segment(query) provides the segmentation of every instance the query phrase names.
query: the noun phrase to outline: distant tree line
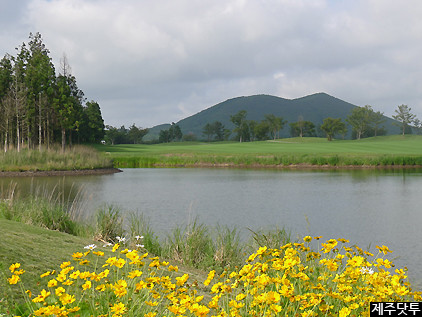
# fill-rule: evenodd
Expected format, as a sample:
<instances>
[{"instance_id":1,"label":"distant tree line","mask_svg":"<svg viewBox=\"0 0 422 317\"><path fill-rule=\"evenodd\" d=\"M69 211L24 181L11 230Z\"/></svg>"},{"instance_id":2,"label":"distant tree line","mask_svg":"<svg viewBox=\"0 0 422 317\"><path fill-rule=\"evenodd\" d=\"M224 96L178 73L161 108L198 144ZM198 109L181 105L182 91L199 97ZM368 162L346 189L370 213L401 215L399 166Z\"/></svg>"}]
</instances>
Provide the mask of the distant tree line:
<instances>
[{"instance_id":1,"label":"distant tree line","mask_svg":"<svg viewBox=\"0 0 422 317\"><path fill-rule=\"evenodd\" d=\"M347 124L351 127L351 135L353 139L358 139L375 136L385 135L387 132L383 124L386 120L383 113L374 111L371 106L367 105L363 107L354 107L344 122L341 118L325 118L321 124L317 125L310 121L304 120L303 116L299 115L298 120L289 124L291 137L326 137L330 141L339 136L344 139L348 133ZM266 114L262 121L247 120L247 110L242 110L229 117L234 126L233 130L227 129L219 120L211 123L206 123L202 130L202 139L209 142L213 141L236 140L240 142L268 140L280 138L280 131L286 126L287 121L272 114ZM105 140L111 144L136 144L143 143L143 137L148 133L148 129L139 128L134 124L128 128L124 126L117 128L110 126L106 126ZM402 105L397 108L396 113L393 117L403 133L412 133L412 128L422 135L422 123L411 113L411 109L407 105ZM196 141L198 137L191 133L183 134L180 127L173 122L169 128L161 130L158 139L147 143L164 143L186 141Z\"/></svg>"},{"instance_id":2,"label":"distant tree line","mask_svg":"<svg viewBox=\"0 0 422 317\"><path fill-rule=\"evenodd\" d=\"M94 101L86 102L83 91L77 87L76 79L71 73L70 67L65 54L60 62L60 70L57 76L53 63L39 33L34 34L30 33L28 44L24 43L17 49L17 56L6 54L0 62L0 140L6 152L11 146L19 150L24 147L33 149L37 147L41 150L42 146L48 147L55 142L60 142L63 152L67 142L70 146L73 142L100 142L104 136L104 123L98 103Z\"/></svg>"},{"instance_id":3,"label":"distant tree line","mask_svg":"<svg viewBox=\"0 0 422 317\"><path fill-rule=\"evenodd\" d=\"M139 144L143 143L143 137L148 133L149 129L145 128L138 127L134 124L127 128L124 125L119 128L114 127L109 125L106 126L104 141L112 145L121 144Z\"/></svg>"},{"instance_id":4,"label":"distant tree line","mask_svg":"<svg viewBox=\"0 0 422 317\"><path fill-rule=\"evenodd\" d=\"M167 143L175 141L182 141L183 134L179 126L173 122L168 130L161 130L159 136L159 143Z\"/></svg>"},{"instance_id":5,"label":"distant tree line","mask_svg":"<svg viewBox=\"0 0 422 317\"><path fill-rule=\"evenodd\" d=\"M322 124L316 127L313 122L304 120L302 115L298 116L298 121L289 124L291 137L312 137L325 135L330 141L339 135L344 139L348 131L346 123L350 125L352 129L352 139L359 139L368 137L385 135L388 131L382 125L386 120L383 113L378 111L374 111L371 106L367 105L363 107L355 107L347 117L344 123L341 118L333 118L329 117L324 119ZM249 141L275 139L280 137L279 133L283 129L287 122L281 117L277 117L272 114L265 115L263 120L259 122L246 119L247 113L244 109L230 116L230 120L235 126L232 131L225 129L224 125L218 121L211 123L207 123L204 127L202 133L208 141L217 141L228 140L232 132L235 136L234 139L240 142ZM395 111L393 118L397 120L397 124L400 128L403 134L408 133L412 133L412 128L416 130L418 134L422 134L422 122L417 119L411 112L411 108L406 105L400 105Z\"/></svg>"}]
</instances>

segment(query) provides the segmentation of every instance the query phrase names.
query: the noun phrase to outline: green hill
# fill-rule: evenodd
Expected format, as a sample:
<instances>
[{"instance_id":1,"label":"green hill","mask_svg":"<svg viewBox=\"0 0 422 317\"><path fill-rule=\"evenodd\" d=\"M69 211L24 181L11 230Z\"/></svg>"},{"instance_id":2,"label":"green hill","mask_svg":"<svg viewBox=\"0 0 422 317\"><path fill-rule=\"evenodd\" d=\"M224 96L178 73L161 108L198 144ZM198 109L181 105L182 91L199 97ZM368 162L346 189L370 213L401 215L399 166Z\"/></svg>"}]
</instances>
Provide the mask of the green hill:
<instances>
[{"instance_id":1,"label":"green hill","mask_svg":"<svg viewBox=\"0 0 422 317\"><path fill-rule=\"evenodd\" d=\"M205 137L202 134L203 127L208 123L219 121L228 129L232 130L234 126L229 117L242 110L247 110L247 119L259 121L263 120L266 114L273 114L288 121L284 128L280 133L280 137L290 137L290 132L289 123L297 122L300 115L304 120L313 122L317 127L321 124L325 118L329 117L346 119L356 105L344 101L324 93L315 94L291 100L269 95L256 95L239 97L227 100L177 122L181 129L183 134L192 133L196 135L199 140ZM398 127L393 124L394 120L385 116L386 120L383 125L388 134L397 134L400 132ZM164 128L168 128L168 125L162 125L151 128L144 140L158 139L159 131ZM351 128L349 127L348 139L351 135Z\"/></svg>"}]
</instances>

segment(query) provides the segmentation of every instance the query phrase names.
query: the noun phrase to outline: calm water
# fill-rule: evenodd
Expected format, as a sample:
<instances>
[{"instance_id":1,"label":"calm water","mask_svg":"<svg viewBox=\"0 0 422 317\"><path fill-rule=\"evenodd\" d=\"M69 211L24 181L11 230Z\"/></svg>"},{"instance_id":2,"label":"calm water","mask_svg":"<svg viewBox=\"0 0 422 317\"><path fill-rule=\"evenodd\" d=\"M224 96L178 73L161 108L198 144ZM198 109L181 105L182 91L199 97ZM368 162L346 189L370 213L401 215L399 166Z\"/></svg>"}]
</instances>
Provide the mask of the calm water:
<instances>
[{"instance_id":1,"label":"calm water","mask_svg":"<svg viewBox=\"0 0 422 317\"><path fill-rule=\"evenodd\" d=\"M120 206L124 210L142 213L148 217L155 232L163 236L176 226L186 224L196 217L202 223L209 225L222 224L239 227L246 236L248 229L256 230L262 228L286 227L295 235L322 236L326 239L333 238L345 238L363 248L370 246L375 251L375 245L386 245L394 251L390 258L398 257L394 261L398 267L408 266L410 277L420 290L422 283L422 273L419 266L422 261L422 214L421 210L422 194L422 170L375 171L371 170L295 171L228 169L125 169L123 173L100 176L17 178L13 179L22 195L29 191L34 192L41 187L48 192L55 186L66 191L65 197L72 198L79 190L84 193L84 216L89 217L98 206L108 203ZM0 189L6 190L11 179L0 178Z\"/></svg>"}]
</instances>

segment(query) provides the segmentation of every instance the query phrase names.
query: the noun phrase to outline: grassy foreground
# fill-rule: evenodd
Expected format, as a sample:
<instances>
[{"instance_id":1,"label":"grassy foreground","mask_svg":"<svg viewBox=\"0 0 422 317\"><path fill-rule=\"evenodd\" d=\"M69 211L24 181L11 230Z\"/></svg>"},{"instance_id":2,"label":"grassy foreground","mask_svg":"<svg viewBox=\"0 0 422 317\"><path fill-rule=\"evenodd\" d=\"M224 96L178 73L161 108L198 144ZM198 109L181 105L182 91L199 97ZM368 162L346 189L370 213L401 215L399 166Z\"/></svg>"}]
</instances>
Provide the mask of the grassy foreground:
<instances>
[{"instance_id":1,"label":"grassy foreground","mask_svg":"<svg viewBox=\"0 0 422 317\"><path fill-rule=\"evenodd\" d=\"M330 142L322 138L292 138L273 141L251 142L218 142L212 143L190 142L150 145L117 145L113 146L97 145L97 149L103 152L114 161L114 167L137 167L222 166L248 166L253 167L266 166L279 167L297 165L326 166L422 166L422 136L416 135L396 135L370 138L359 140L337 140Z\"/></svg>"},{"instance_id":2,"label":"grassy foreground","mask_svg":"<svg viewBox=\"0 0 422 317\"><path fill-rule=\"evenodd\" d=\"M139 245L128 251L126 240L121 238L118 243L108 246L96 245L90 240L0 219L0 230L4 234L0 242L0 315L7 316L167 316L369 316L369 302L374 301L422 301L421 293L413 292L406 280L406 272L400 268L390 273L392 264L385 256L391 252L386 246L377 247L375 255L365 251L343 239L330 239L319 244L315 251L311 244L322 237L305 237L296 243L288 243L276 248L261 247L249 256L243 266L218 274L213 270L201 276L179 271L178 267L149 254Z\"/></svg>"},{"instance_id":3,"label":"grassy foreground","mask_svg":"<svg viewBox=\"0 0 422 317\"><path fill-rule=\"evenodd\" d=\"M76 145L62 153L59 147L41 151L24 149L19 152L15 150L10 150L7 152L0 152L0 171L3 172L40 171L56 171L79 170L92 169L111 168L112 166L110 159L99 154L94 148L87 146Z\"/></svg>"}]
</instances>

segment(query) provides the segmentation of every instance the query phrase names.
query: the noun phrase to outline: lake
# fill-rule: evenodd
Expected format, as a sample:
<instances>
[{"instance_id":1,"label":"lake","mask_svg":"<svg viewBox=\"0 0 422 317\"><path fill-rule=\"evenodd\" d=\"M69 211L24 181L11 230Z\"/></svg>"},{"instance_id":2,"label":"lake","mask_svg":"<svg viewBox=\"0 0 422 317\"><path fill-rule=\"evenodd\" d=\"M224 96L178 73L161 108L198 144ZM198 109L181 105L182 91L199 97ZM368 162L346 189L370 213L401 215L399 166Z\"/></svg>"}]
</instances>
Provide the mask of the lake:
<instances>
[{"instance_id":1,"label":"lake","mask_svg":"<svg viewBox=\"0 0 422 317\"><path fill-rule=\"evenodd\" d=\"M422 194L422 170L405 169L385 170L307 170L191 169L124 169L123 173L96 176L16 178L0 178L0 186L5 192L11 181L15 182L20 195L38 190L49 192L55 187L65 192L65 199L71 200L78 192L83 201L82 217L89 218L100 205L113 204L126 211L146 214L155 233L163 237L176 226L185 225L197 217L199 222L212 226L219 224L238 227L245 237L250 230L278 228L284 227L292 232L293 236L300 235L323 236L323 240L334 238L345 238L365 249L369 246L376 252L375 245L385 245L395 252L388 256L399 267L408 266L410 279L419 290L422 285L422 273L419 268L422 261L422 214L421 210Z\"/></svg>"}]
</instances>

